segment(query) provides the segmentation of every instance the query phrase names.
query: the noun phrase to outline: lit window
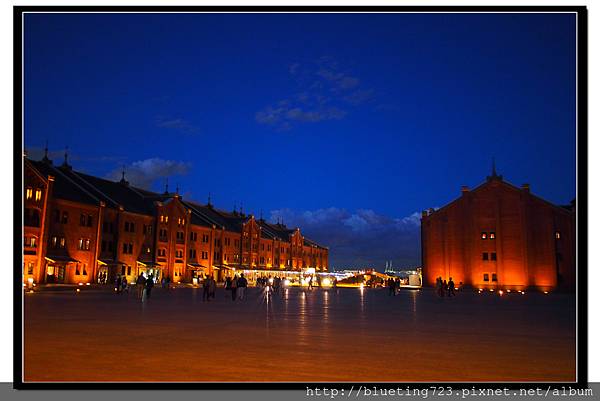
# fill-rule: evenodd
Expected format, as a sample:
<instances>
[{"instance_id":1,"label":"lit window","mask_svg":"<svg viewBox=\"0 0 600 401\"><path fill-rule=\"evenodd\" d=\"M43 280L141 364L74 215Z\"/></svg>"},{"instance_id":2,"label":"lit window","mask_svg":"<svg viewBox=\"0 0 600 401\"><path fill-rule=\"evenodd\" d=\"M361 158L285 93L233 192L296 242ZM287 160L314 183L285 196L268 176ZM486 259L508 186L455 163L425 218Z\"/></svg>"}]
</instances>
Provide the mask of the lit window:
<instances>
[{"instance_id":1,"label":"lit window","mask_svg":"<svg viewBox=\"0 0 600 401\"><path fill-rule=\"evenodd\" d=\"M37 189L35 195L35 199L36 201L40 201L41 200L41 196L42 192L40 189Z\"/></svg>"},{"instance_id":2,"label":"lit window","mask_svg":"<svg viewBox=\"0 0 600 401\"><path fill-rule=\"evenodd\" d=\"M487 239L487 234L486 232L482 232L481 235L481 239L483 239L483 240Z\"/></svg>"},{"instance_id":3,"label":"lit window","mask_svg":"<svg viewBox=\"0 0 600 401\"><path fill-rule=\"evenodd\" d=\"M28 200L32 198L33 194L33 192L32 188L27 188L26 191L26 199L28 199Z\"/></svg>"},{"instance_id":4,"label":"lit window","mask_svg":"<svg viewBox=\"0 0 600 401\"><path fill-rule=\"evenodd\" d=\"M556 239L560 239L561 237L561 235L559 231L556 231L555 233L555 237Z\"/></svg>"},{"instance_id":5,"label":"lit window","mask_svg":"<svg viewBox=\"0 0 600 401\"><path fill-rule=\"evenodd\" d=\"M489 239L495 239L495 232L490 232L489 235Z\"/></svg>"},{"instance_id":6,"label":"lit window","mask_svg":"<svg viewBox=\"0 0 600 401\"><path fill-rule=\"evenodd\" d=\"M64 248L65 246L65 239L66 238L62 237L60 239L60 248Z\"/></svg>"},{"instance_id":7,"label":"lit window","mask_svg":"<svg viewBox=\"0 0 600 401\"><path fill-rule=\"evenodd\" d=\"M488 282L489 282L489 274L485 273L483 275L483 281Z\"/></svg>"}]
</instances>

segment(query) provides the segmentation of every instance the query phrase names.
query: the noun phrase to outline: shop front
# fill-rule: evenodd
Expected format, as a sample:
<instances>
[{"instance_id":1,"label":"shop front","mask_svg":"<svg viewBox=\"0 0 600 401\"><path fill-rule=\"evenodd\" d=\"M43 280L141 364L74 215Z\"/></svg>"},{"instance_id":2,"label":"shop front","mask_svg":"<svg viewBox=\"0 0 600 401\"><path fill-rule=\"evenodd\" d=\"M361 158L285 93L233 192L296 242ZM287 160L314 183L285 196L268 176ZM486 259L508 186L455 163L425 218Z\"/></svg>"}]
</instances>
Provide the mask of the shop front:
<instances>
[{"instance_id":1,"label":"shop front","mask_svg":"<svg viewBox=\"0 0 600 401\"><path fill-rule=\"evenodd\" d=\"M45 270L44 282L50 284L59 284L68 282L67 268L72 266L73 263L79 263L79 260L74 259L67 255L53 255L47 256L45 258L46 263Z\"/></svg>"}]
</instances>

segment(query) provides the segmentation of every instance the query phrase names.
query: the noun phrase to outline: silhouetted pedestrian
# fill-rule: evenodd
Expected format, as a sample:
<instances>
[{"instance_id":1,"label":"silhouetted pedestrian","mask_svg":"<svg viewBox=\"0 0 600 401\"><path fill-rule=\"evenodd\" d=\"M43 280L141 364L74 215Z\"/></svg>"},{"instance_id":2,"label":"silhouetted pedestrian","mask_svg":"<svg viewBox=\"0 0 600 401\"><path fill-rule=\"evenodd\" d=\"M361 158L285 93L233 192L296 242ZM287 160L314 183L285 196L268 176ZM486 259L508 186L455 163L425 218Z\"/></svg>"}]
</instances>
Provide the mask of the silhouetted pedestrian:
<instances>
[{"instance_id":1,"label":"silhouetted pedestrian","mask_svg":"<svg viewBox=\"0 0 600 401\"><path fill-rule=\"evenodd\" d=\"M238 280L237 287L238 285L239 298L240 300L244 300L246 287L247 287L247 281L243 274L243 272L240 276L240 277Z\"/></svg>"},{"instance_id":2,"label":"silhouetted pedestrian","mask_svg":"<svg viewBox=\"0 0 600 401\"><path fill-rule=\"evenodd\" d=\"M238 277L237 275L237 273L232 280L231 285L231 291L232 301L235 301L237 298Z\"/></svg>"},{"instance_id":3,"label":"silhouetted pedestrian","mask_svg":"<svg viewBox=\"0 0 600 401\"><path fill-rule=\"evenodd\" d=\"M447 285L448 289L448 297L453 296L455 296L455 285L452 279L452 277L450 277Z\"/></svg>"}]
</instances>

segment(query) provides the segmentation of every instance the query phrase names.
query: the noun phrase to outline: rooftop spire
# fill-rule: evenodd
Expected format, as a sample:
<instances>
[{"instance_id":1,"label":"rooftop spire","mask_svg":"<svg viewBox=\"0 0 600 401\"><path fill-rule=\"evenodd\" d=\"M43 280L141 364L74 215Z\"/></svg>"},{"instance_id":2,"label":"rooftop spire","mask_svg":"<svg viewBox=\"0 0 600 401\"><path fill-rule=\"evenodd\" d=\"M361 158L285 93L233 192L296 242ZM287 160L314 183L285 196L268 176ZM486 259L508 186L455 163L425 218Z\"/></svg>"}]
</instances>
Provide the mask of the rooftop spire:
<instances>
[{"instance_id":1,"label":"rooftop spire","mask_svg":"<svg viewBox=\"0 0 600 401\"><path fill-rule=\"evenodd\" d=\"M488 181L494 179L502 180L502 175L498 175L496 170L495 157L492 157L492 174L489 176L487 178Z\"/></svg>"},{"instance_id":2,"label":"rooftop spire","mask_svg":"<svg viewBox=\"0 0 600 401\"><path fill-rule=\"evenodd\" d=\"M169 193L168 188L168 176L166 179L165 190L164 194L168 194Z\"/></svg>"},{"instance_id":3,"label":"rooftop spire","mask_svg":"<svg viewBox=\"0 0 600 401\"><path fill-rule=\"evenodd\" d=\"M209 191L208 196L208 200L207 205L208 207L212 207L211 198L211 194Z\"/></svg>"},{"instance_id":4,"label":"rooftop spire","mask_svg":"<svg viewBox=\"0 0 600 401\"><path fill-rule=\"evenodd\" d=\"M176 183L176 194L179 195L179 185L180 184Z\"/></svg>"},{"instance_id":5,"label":"rooftop spire","mask_svg":"<svg viewBox=\"0 0 600 401\"><path fill-rule=\"evenodd\" d=\"M68 146L66 146L65 149L64 157L64 161L62 167L68 168L72 167L68 164Z\"/></svg>"},{"instance_id":6,"label":"rooftop spire","mask_svg":"<svg viewBox=\"0 0 600 401\"><path fill-rule=\"evenodd\" d=\"M48 140L46 140L44 150L44 156L42 160L42 161L46 163L50 163L51 161L48 157Z\"/></svg>"},{"instance_id":7,"label":"rooftop spire","mask_svg":"<svg viewBox=\"0 0 600 401\"><path fill-rule=\"evenodd\" d=\"M122 168L122 177L120 181L121 184L128 184L128 182L125 178L125 165L123 165Z\"/></svg>"}]
</instances>

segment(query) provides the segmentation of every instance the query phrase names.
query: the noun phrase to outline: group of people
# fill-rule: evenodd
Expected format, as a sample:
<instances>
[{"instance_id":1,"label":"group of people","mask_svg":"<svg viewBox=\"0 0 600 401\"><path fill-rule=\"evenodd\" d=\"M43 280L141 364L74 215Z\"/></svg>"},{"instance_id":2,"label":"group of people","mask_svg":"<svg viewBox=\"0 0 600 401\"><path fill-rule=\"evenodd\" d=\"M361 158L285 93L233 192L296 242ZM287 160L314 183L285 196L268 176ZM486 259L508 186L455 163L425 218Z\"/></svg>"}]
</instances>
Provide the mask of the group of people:
<instances>
[{"instance_id":1,"label":"group of people","mask_svg":"<svg viewBox=\"0 0 600 401\"><path fill-rule=\"evenodd\" d=\"M211 298L215 299L216 285L216 280L211 276L207 275L204 280L203 283L203 301L210 301Z\"/></svg>"},{"instance_id":2,"label":"group of people","mask_svg":"<svg viewBox=\"0 0 600 401\"><path fill-rule=\"evenodd\" d=\"M241 300L245 300L245 292L248 285L248 282L243 273L238 277L237 273L233 278L227 277L225 281L224 287L226 291L231 291L231 295L232 301ZM216 289L216 282L214 279L210 278L214 282L214 286ZM213 297L214 299L214 292Z\"/></svg>"},{"instance_id":3,"label":"group of people","mask_svg":"<svg viewBox=\"0 0 600 401\"><path fill-rule=\"evenodd\" d=\"M450 297L451 296L455 296L455 284L451 276L448 281L447 281L441 277L437 277L436 280L436 288L438 296L442 297L446 296Z\"/></svg>"},{"instance_id":4,"label":"group of people","mask_svg":"<svg viewBox=\"0 0 600 401\"><path fill-rule=\"evenodd\" d=\"M389 277L386 281L386 285L388 288L388 295L391 296L395 296L398 290L399 291L400 289L400 279L398 278L394 278L396 279Z\"/></svg>"}]
</instances>

